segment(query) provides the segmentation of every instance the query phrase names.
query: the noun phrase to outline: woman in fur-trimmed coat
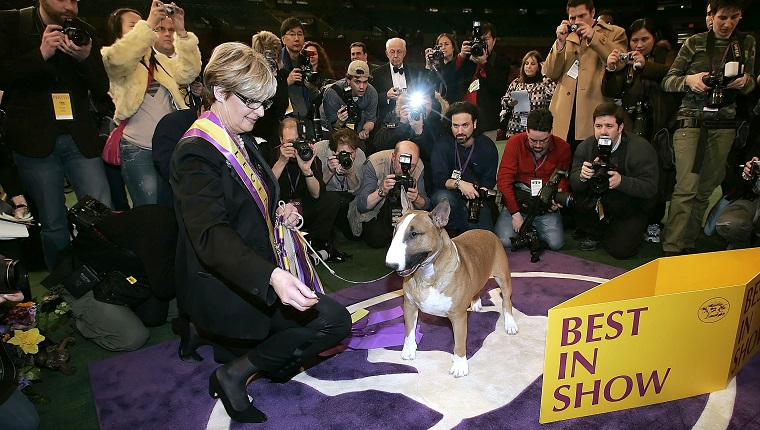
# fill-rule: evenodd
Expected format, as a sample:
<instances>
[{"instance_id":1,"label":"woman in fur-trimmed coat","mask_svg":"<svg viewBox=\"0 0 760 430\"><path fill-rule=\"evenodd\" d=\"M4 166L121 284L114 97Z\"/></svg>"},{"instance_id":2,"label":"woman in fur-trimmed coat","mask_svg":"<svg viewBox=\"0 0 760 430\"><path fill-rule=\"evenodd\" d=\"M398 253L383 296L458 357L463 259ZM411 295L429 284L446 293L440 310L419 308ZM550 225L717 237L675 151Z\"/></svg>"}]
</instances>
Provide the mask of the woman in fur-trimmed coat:
<instances>
[{"instance_id":1,"label":"woman in fur-trimmed coat","mask_svg":"<svg viewBox=\"0 0 760 430\"><path fill-rule=\"evenodd\" d=\"M105 68L110 80L110 93L115 106L114 120L117 124L128 119L120 144L122 163L122 174L134 206L156 203L158 181L152 158L152 137L157 123L164 115L173 111L187 108L180 86L185 86L194 81L201 71L201 59L197 37L192 33L186 31L184 24L184 10L175 6L173 14L168 15L163 3L157 0L152 0L150 14L144 21L137 11L125 8L117 10L109 16L108 29L116 38L115 42L101 51ZM170 58L154 49L154 43L160 38L154 28L164 32L173 30L175 54Z\"/></svg>"}]
</instances>

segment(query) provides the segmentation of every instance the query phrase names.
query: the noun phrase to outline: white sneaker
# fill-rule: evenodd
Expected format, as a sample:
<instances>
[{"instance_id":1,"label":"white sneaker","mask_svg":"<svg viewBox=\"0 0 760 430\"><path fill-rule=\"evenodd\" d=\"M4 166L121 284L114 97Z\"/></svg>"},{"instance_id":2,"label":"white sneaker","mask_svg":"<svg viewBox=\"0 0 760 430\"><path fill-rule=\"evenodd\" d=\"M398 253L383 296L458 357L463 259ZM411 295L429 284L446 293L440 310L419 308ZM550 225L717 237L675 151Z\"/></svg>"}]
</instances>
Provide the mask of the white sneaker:
<instances>
[{"instance_id":1,"label":"white sneaker","mask_svg":"<svg viewBox=\"0 0 760 430\"><path fill-rule=\"evenodd\" d=\"M644 235L644 240L647 242L656 243L660 243L660 228L658 224L652 224L647 227L647 231Z\"/></svg>"}]
</instances>

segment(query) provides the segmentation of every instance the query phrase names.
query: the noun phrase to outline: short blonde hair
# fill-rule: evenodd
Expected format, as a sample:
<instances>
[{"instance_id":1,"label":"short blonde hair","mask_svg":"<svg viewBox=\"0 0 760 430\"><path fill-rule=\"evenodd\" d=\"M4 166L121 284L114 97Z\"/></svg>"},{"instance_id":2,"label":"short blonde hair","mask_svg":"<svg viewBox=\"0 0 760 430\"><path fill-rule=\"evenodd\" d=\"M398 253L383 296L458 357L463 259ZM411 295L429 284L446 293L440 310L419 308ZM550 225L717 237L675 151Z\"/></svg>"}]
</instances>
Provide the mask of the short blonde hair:
<instances>
[{"instance_id":1,"label":"short blonde hair","mask_svg":"<svg viewBox=\"0 0 760 430\"><path fill-rule=\"evenodd\" d=\"M204 94L210 98L209 105L214 102L213 90L216 86L227 96L232 93L237 93L245 97L261 101L272 98L276 92L277 82L274 74L269 64L263 56L255 52L251 47L239 42L229 42L221 44L214 49L204 72Z\"/></svg>"},{"instance_id":2,"label":"short blonde hair","mask_svg":"<svg viewBox=\"0 0 760 430\"><path fill-rule=\"evenodd\" d=\"M261 31L252 36L252 47L254 51L262 55L266 55L266 51L270 51L276 60L282 48L282 43L279 37L277 37L274 33L267 31Z\"/></svg>"}]
</instances>

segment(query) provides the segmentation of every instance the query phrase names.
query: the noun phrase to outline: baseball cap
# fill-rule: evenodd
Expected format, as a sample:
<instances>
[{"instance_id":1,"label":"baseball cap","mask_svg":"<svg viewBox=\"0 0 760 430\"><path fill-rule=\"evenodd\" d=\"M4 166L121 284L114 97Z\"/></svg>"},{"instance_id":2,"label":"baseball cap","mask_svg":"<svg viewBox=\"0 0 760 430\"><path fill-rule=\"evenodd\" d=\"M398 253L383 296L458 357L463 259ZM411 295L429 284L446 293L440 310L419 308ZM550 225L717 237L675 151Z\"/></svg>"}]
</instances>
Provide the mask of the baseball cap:
<instances>
[{"instance_id":1,"label":"baseball cap","mask_svg":"<svg viewBox=\"0 0 760 430\"><path fill-rule=\"evenodd\" d=\"M348 69L347 74L353 76L365 76L370 77L369 67L365 61L355 60L350 63Z\"/></svg>"}]
</instances>

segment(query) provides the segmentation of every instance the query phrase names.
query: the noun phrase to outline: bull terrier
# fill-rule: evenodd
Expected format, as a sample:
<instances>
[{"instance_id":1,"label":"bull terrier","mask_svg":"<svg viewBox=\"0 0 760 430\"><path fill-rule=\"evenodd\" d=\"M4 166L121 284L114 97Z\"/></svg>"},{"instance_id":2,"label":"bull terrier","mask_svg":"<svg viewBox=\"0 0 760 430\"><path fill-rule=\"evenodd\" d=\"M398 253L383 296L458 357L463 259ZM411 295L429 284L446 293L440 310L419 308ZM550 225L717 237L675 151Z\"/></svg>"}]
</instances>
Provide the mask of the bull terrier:
<instances>
[{"instance_id":1,"label":"bull terrier","mask_svg":"<svg viewBox=\"0 0 760 430\"><path fill-rule=\"evenodd\" d=\"M449 318L452 324L454 339L453 363L449 373L455 377L466 376L469 372L466 353L467 319L468 306L477 312L481 310L480 290L492 276L501 289L503 300L504 327L507 333L513 335L519 331L512 313L512 282L506 253L500 239L493 233L486 230L471 230L451 239L445 229L450 213L449 201L445 199L430 212L419 210L409 210L410 206L402 194L402 216L397 223L391 244L386 256L386 265L403 277L405 338L401 357L407 361L415 358L417 347L415 332L419 310L429 314Z\"/></svg>"}]
</instances>

